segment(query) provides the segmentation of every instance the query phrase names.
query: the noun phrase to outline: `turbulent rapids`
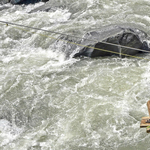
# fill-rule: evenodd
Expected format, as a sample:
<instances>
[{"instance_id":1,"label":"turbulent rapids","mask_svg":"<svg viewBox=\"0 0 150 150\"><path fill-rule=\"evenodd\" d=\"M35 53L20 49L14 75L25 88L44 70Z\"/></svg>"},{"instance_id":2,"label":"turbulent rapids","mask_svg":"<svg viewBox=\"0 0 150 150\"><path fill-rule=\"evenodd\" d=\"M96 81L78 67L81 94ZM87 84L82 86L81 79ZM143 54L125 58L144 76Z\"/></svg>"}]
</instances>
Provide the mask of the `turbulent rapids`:
<instances>
[{"instance_id":1,"label":"turbulent rapids","mask_svg":"<svg viewBox=\"0 0 150 150\"><path fill-rule=\"evenodd\" d=\"M33 28L28 28L16 26L0 22L0 149L5 150L103 150L149 150L150 146L149 140L150 135L145 133L145 129L140 129L140 125L141 117L148 115L146 103L150 98L150 54L145 52L149 51L150 23L149 10L150 2L147 0L137 0L133 1L119 0L87 0L83 1L79 0L51 0L47 3L41 2L35 4L21 5L14 5L10 3L0 3L0 20L3 21L15 23ZM123 53L136 57L124 57ZM103 49L108 51L106 52L97 50ZM54 32L44 32L44 30L49 31L56 31ZM60 35L55 32L64 33ZM116 53L109 52L108 49ZM34 30L37 28L43 30ZM92 59L88 57L97 57Z\"/></svg>"},{"instance_id":2,"label":"turbulent rapids","mask_svg":"<svg viewBox=\"0 0 150 150\"><path fill-rule=\"evenodd\" d=\"M61 40L63 39L68 42L66 46L67 47L62 46L62 51L65 51L67 56L79 57L81 56L94 57L105 56L118 55L121 57L127 56L134 55L140 52L143 50L146 52L150 51L147 34L141 30L132 27L135 25L131 24L130 27L118 25L111 25L106 27L102 27L102 28L95 31L89 32L84 35L83 34L84 39L77 37L79 39L73 39L74 36L68 35L60 38ZM47 3L30 11L29 13L31 13L41 11L48 11L52 8L51 1L48 1ZM20 1L11 0L10 2L13 4L27 4L39 2L40 1L34 0L18 0Z\"/></svg>"}]
</instances>

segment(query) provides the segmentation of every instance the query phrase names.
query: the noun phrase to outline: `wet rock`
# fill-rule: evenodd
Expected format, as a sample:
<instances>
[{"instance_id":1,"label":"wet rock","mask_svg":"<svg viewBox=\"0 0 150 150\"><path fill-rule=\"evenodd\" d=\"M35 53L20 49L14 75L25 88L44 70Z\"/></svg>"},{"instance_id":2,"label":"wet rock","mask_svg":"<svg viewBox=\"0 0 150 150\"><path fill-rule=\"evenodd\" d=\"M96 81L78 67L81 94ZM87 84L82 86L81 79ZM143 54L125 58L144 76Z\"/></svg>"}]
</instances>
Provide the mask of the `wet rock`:
<instances>
[{"instance_id":1,"label":"wet rock","mask_svg":"<svg viewBox=\"0 0 150 150\"><path fill-rule=\"evenodd\" d=\"M16 5L17 4L18 5L23 4L27 5L30 4L34 4L38 2L46 2L50 0L1 0L0 4L4 4L9 3Z\"/></svg>"},{"instance_id":2,"label":"wet rock","mask_svg":"<svg viewBox=\"0 0 150 150\"><path fill-rule=\"evenodd\" d=\"M13 4L26 4L24 5L32 4L42 1L40 0L10 0L10 3Z\"/></svg>"},{"instance_id":3,"label":"wet rock","mask_svg":"<svg viewBox=\"0 0 150 150\"><path fill-rule=\"evenodd\" d=\"M68 56L68 53L72 55L72 57L79 57L83 56L90 57L97 57L106 56L117 55L123 57L129 55L136 55L136 54L141 52L140 50L150 51L149 45L147 41L149 39L148 38L147 34L143 31L136 28L126 27L124 26L112 25L110 26L104 27L95 31L93 31L86 33L80 41L76 41L66 37L64 39L69 41L67 44L66 48L65 46L65 51L67 54ZM78 44L73 46L71 45L74 45L70 43L70 41L76 43ZM136 49L141 49L139 50L134 50ZM121 46L125 46L126 47L121 47ZM134 49L131 48L136 48Z\"/></svg>"}]
</instances>

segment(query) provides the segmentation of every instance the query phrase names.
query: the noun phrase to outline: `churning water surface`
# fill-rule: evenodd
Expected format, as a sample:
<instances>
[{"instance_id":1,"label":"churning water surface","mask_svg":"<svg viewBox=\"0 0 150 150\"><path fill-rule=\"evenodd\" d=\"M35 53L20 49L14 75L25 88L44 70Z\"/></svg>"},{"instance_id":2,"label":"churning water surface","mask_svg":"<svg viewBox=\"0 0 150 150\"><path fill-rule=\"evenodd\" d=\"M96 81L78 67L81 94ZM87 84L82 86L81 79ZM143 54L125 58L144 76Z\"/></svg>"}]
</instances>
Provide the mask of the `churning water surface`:
<instances>
[{"instance_id":1,"label":"churning water surface","mask_svg":"<svg viewBox=\"0 0 150 150\"><path fill-rule=\"evenodd\" d=\"M94 59L88 58L75 59L73 58L66 59L64 53L59 50L60 45L54 46L55 40L48 36L54 36L57 38L59 35L35 31L10 25L0 24L0 149L5 150L97 150L150 150L150 135L146 133L145 129L140 129L140 121L142 116L148 116L148 112L146 107L146 103L150 98L150 54L139 55L145 59L109 57L99 58ZM88 31L100 28L102 26L113 24L128 23L133 23L140 26L146 32L150 35L149 29L150 19L150 1L148 0L88 0L65 0L64 2L60 0L51 0L52 8L47 12L40 12L28 13L34 9L44 4L38 3L34 5L23 6L13 6L9 4L4 5L0 5L0 20L6 21L69 34L82 35ZM9 7L6 9L2 8Z\"/></svg>"}]
</instances>

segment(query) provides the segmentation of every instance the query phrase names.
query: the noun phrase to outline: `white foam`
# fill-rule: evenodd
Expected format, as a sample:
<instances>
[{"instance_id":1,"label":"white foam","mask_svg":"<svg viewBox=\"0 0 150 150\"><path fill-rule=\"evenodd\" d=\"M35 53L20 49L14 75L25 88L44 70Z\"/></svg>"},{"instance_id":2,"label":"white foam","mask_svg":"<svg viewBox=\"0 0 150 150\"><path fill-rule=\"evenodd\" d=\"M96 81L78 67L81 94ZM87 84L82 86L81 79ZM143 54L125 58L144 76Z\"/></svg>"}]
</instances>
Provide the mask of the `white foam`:
<instances>
[{"instance_id":1,"label":"white foam","mask_svg":"<svg viewBox=\"0 0 150 150\"><path fill-rule=\"evenodd\" d=\"M8 121L4 119L1 119L0 122L0 146L3 146L9 143L10 142L11 142L17 138L18 138L18 137L23 131L23 129L17 127L16 125L12 124Z\"/></svg>"}]
</instances>

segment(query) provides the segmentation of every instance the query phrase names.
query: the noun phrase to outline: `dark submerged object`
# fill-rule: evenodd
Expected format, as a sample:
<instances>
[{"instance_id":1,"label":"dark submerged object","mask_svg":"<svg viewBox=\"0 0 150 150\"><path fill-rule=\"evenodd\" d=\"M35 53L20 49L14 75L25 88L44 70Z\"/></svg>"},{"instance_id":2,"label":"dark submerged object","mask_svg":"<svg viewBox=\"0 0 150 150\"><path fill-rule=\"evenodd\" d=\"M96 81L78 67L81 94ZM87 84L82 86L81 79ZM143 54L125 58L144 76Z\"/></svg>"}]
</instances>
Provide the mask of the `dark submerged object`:
<instances>
[{"instance_id":1,"label":"dark submerged object","mask_svg":"<svg viewBox=\"0 0 150 150\"><path fill-rule=\"evenodd\" d=\"M28 5L29 4L34 4L38 2L45 2L49 0L9 0L11 4L19 4L17 5L22 4Z\"/></svg>"},{"instance_id":2,"label":"dark submerged object","mask_svg":"<svg viewBox=\"0 0 150 150\"><path fill-rule=\"evenodd\" d=\"M90 57L99 57L106 56L117 55L123 57L127 55L135 55L142 52L140 50L145 50L143 51L149 52L150 50L147 40L148 40L148 38L147 34L143 31L136 28L127 27L114 25L110 26L104 27L97 31L93 31L86 33L80 41L77 41L72 38L66 36L60 39L68 40L69 41L65 47L65 51L68 57L70 55L73 57L79 57L83 56ZM81 45L85 45L85 48L84 46L74 45L69 42L74 42ZM139 49L141 49L139 50L135 50L131 48ZM127 46L125 47L121 47L121 45L123 46ZM117 44L115 45L110 45L112 44ZM132 47L130 48L125 48L127 47ZM96 50L98 49L103 49L101 50Z\"/></svg>"},{"instance_id":3,"label":"dark submerged object","mask_svg":"<svg viewBox=\"0 0 150 150\"><path fill-rule=\"evenodd\" d=\"M24 5L32 4L42 1L40 0L10 0L10 3L13 4L26 4Z\"/></svg>"}]
</instances>

